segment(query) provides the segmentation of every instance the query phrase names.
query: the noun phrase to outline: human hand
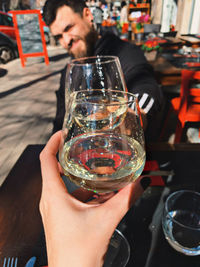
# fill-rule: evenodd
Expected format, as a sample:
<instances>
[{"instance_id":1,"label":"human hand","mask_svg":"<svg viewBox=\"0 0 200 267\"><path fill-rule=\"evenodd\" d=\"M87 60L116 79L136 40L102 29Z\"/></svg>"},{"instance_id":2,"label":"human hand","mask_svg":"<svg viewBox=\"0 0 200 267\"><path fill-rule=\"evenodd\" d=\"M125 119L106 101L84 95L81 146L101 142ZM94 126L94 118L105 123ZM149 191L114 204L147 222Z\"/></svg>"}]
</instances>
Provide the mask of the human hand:
<instances>
[{"instance_id":1,"label":"human hand","mask_svg":"<svg viewBox=\"0 0 200 267\"><path fill-rule=\"evenodd\" d=\"M68 193L65 185L60 175L61 167L57 160L56 155L58 151L61 138L61 131L53 135L40 155L42 175L42 193L40 203L40 210L44 226L47 247L48 263L49 267L61 266L80 267L98 267L103 265L103 259L108 247L110 239L116 227L131 206L140 196L143 192L143 188L140 184L140 178L131 184L120 190L117 194L111 193L113 196L106 201L101 197L91 204L88 200L94 192L87 191L83 189L78 189L73 196Z\"/></svg>"}]
</instances>

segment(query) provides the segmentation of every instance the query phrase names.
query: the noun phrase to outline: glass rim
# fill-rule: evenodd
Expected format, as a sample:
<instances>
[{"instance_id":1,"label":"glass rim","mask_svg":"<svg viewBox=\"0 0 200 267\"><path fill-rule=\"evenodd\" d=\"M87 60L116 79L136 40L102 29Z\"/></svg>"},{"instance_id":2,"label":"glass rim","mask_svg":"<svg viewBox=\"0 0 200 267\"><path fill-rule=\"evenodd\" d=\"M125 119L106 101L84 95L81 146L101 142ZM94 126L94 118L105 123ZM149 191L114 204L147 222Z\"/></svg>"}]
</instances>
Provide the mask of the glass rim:
<instances>
[{"instance_id":1,"label":"glass rim","mask_svg":"<svg viewBox=\"0 0 200 267\"><path fill-rule=\"evenodd\" d=\"M88 101L85 97L83 102L83 98L79 99L73 98L76 103L93 105L100 106L104 105L105 106L112 106L127 105L134 102L138 104L137 101L137 96L134 94L129 92L117 90L113 90L107 89L103 91L102 89L94 89L90 90L87 90L75 91L71 94L76 95L86 92L110 92L117 93L121 94L126 97L127 96L133 97L130 99L126 99L125 97L124 102L111 103L113 102L107 103L99 103Z\"/></svg>"},{"instance_id":2,"label":"glass rim","mask_svg":"<svg viewBox=\"0 0 200 267\"><path fill-rule=\"evenodd\" d=\"M172 217L173 216L169 215L168 203L174 195L181 193L191 193L199 197L200 199L200 193L192 190L182 189L183 190L179 190L172 193L168 196L165 202L164 207L164 208L168 215L172 220L173 221L179 225L185 228L195 230L200 230L200 226L198 227L193 227L185 225Z\"/></svg>"},{"instance_id":3,"label":"glass rim","mask_svg":"<svg viewBox=\"0 0 200 267\"><path fill-rule=\"evenodd\" d=\"M126 262L124 266L126 266L126 265L128 262L130 258L130 253L131 251L129 243L127 239L123 233L116 228L114 231L113 235L116 233L123 239L127 247L127 252L128 256L126 260Z\"/></svg>"},{"instance_id":4,"label":"glass rim","mask_svg":"<svg viewBox=\"0 0 200 267\"><path fill-rule=\"evenodd\" d=\"M98 56L84 57L73 59L69 62L70 65L81 66L88 65L86 64L91 65L97 64L95 63L97 62L92 60L99 59L104 60L99 63L106 64L117 61L118 62L119 62L119 58L117 56L103 55L96 55ZM82 60L85 63L81 63ZM87 59L88 61L88 62L86 61ZM91 63L90 61L91 59Z\"/></svg>"}]
</instances>

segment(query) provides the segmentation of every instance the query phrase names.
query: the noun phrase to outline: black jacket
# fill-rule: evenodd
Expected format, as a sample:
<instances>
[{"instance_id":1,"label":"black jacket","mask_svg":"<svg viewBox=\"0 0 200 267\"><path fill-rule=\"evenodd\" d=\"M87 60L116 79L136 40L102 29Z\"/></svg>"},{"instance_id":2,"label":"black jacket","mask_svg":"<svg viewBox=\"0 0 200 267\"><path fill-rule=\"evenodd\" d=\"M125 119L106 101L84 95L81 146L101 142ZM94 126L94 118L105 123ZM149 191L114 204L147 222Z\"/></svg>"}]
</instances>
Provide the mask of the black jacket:
<instances>
[{"instance_id":1,"label":"black jacket","mask_svg":"<svg viewBox=\"0 0 200 267\"><path fill-rule=\"evenodd\" d=\"M152 67L147 61L142 50L137 46L128 42L122 40L114 34L105 34L96 44L95 51L95 55L107 55L118 56L119 58L124 75L128 91L133 93L137 95L139 102L140 107L147 113L147 117L153 116L160 108L162 103L163 96L161 91L154 77L154 72Z\"/></svg>"}]
</instances>

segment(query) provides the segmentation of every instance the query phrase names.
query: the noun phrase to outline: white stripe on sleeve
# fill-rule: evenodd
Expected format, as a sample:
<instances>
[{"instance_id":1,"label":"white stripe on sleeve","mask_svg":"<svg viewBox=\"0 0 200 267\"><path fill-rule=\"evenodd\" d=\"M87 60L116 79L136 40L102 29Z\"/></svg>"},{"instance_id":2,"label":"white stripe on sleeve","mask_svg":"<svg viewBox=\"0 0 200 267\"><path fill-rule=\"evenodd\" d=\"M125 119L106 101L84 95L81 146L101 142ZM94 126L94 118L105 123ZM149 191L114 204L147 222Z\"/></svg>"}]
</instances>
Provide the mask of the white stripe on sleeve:
<instances>
[{"instance_id":1,"label":"white stripe on sleeve","mask_svg":"<svg viewBox=\"0 0 200 267\"><path fill-rule=\"evenodd\" d=\"M153 106L154 100L152 97L151 99L145 108L143 109L145 113L148 113L152 106Z\"/></svg>"},{"instance_id":2,"label":"white stripe on sleeve","mask_svg":"<svg viewBox=\"0 0 200 267\"><path fill-rule=\"evenodd\" d=\"M139 105L141 109L147 99L148 98L148 94L144 93L139 101Z\"/></svg>"}]
</instances>

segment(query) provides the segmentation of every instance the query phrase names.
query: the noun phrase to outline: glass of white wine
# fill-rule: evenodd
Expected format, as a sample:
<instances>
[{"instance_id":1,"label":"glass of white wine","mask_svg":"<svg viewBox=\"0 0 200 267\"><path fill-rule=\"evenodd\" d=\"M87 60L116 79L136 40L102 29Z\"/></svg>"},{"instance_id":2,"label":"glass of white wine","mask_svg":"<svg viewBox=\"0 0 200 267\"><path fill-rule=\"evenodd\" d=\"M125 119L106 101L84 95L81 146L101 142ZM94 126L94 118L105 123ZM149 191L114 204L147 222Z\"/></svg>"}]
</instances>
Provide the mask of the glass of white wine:
<instances>
[{"instance_id":1,"label":"glass of white wine","mask_svg":"<svg viewBox=\"0 0 200 267\"><path fill-rule=\"evenodd\" d=\"M104 90L114 90L127 91L121 66L118 57L114 56L95 56L91 57L87 57L72 60L68 65L66 75L66 102L67 104L70 97L71 92L83 90L99 89Z\"/></svg>"},{"instance_id":2,"label":"glass of white wine","mask_svg":"<svg viewBox=\"0 0 200 267\"><path fill-rule=\"evenodd\" d=\"M136 97L132 94L127 92L115 90L104 90L98 89L96 90L86 90L74 92L72 94L67 108L63 126L63 138L59 153L59 159L65 175L75 184L89 190L99 193L105 193L117 190L125 186L139 177L143 170L145 162L144 135L141 125L141 118Z\"/></svg>"}]
</instances>

